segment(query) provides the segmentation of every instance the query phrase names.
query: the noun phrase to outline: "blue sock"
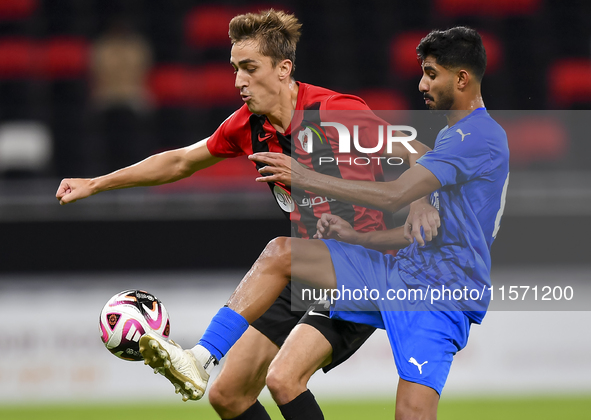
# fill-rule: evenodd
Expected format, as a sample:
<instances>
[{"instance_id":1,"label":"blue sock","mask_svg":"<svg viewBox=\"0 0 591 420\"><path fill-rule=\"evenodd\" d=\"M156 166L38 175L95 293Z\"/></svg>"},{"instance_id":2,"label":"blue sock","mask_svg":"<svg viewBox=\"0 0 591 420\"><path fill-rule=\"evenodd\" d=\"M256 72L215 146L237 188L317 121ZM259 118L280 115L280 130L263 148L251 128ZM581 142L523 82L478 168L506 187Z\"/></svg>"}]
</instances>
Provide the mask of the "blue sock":
<instances>
[{"instance_id":1,"label":"blue sock","mask_svg":"<svg viewBox=\"0 0 591 420\"><path fill-rule=\"evenodd\" d=\"M249 324L244 317L228 307L222 307L213 318L198 344L204 347L219 361L230 349L248 328Z\"/></svg>"}]
</instances>

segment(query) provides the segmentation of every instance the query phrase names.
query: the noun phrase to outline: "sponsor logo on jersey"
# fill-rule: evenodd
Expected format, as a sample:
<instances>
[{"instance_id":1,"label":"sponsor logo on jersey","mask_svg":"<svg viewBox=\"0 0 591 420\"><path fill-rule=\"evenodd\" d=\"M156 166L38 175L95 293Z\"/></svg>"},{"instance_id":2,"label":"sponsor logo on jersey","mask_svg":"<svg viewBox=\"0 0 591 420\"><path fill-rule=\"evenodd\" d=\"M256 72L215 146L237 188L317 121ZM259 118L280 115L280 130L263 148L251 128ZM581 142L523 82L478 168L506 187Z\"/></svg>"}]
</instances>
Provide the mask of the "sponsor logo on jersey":
<instances>
[{"instance_id":1,"label":"sponsor logo on jersey","mask_svg":"<svg viewBox=\"0 0 591 420\"><path fill-rule=\"evenodd\" d=\"M463 142L465 137L469 135L471 135L471 133L468 133L464 134L461 129L457 129L456 132L460 134L462 137L461 141Z\"/></svg>"},{"instance_id":2,"label":"sponsor logo on jersey","mask_svg":"<svg viewBox=\"0 0 591 420\"><path fill-rule=\"evenodd\" d=\"M261 142L266 141L272 138L273 136L273 134L271 133L259 133L258 138L259 141Z\"/></svg>"},{"instance_id":3,"label":"sponsor logo on jersey","mask_svg":"<svg viewBox=\"0 0 591 420\"><path fill-rule=\"evenodd\" d=\"M303 198L301 203L298 203L298 206L311 208L325 203L328 203L337 201L338 200L326 197L315 196L317 197L309 198L305 197Z\"/></svg>"},{"instance_id":4,"label":"sponsor logo on jersey","mask_svg":"<svg viewBox=\"0 0 591 420\"><path fill-rule=\"evenodd\" d=\"M283 211L290 213L295 210L295 203L289 192L277 185L274 185L273 192L275 197L278 204Z\"/></svg>"},{"instance_id":5,"label":"sponsor logo on jersey","mask_svg":"<svg viewBox=\"0 0 591 420\"><path fill-rule=\"evenodd\" d=\"M298 135L298 139L300 143L302 148L305 152L310 153L313 151L313 134L310 128L306 126L306 130L300 131Z\"/></svg>"},{"instance_id":6,"label":"sponsor logo on jersey","mask_svg":"<svg viewBox=\"0 0 591 420\"><path fill-rule=\"evenodd\" d=\"M298 139L303 150L307 153L313 153L314 135L318 138L321 144L327 142L327 137L324 131L317 124L307 121L303 121L301 125L303 129L298 134Z\"/></svg>"}]
</instances>

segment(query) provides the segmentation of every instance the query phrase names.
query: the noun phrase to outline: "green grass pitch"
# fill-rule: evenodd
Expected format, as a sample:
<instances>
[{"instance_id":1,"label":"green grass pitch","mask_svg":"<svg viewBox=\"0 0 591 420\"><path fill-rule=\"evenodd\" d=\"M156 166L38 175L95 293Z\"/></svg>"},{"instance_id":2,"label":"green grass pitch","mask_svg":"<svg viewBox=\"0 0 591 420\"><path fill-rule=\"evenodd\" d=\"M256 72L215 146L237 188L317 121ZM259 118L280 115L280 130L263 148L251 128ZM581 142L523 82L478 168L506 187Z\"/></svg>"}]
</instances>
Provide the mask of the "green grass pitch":
<instances>
[{"instance_id":1,"label":"green grass pitch","mask_svg":"<svg viewBox=\"0 0 591 420\"><path fill-rule=\"evenodd\" d=\"M582 420L591 419L591 395L580 397L536 397L526 398L444 399L440 404L438 420L534 420L553 420L557 419ZM129 420L143 416L140 418L186 420L213 420L218 419L209 403L180 403L174 404L163 404L119 405L115 404L10 406L0 404L0 419L22 420ZM319 400L327 420L394 419L394 402L389 400L329 401ZM264 403L273 420L282 420L281 414L271 401Z\"/></svg>"}]
</instances>

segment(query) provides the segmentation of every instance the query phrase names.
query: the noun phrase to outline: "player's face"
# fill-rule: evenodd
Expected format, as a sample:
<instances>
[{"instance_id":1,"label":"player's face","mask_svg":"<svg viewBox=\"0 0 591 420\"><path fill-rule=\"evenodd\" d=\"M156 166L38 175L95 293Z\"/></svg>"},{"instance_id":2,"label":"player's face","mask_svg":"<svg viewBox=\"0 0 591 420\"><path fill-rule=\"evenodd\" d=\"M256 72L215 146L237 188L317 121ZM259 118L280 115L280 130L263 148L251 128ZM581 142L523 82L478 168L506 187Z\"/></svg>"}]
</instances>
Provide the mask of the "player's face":
<instances>
[{"instance_id":1,"label":"player's face","mask_svg":"<svg viewBox=\"0 0 591 420\"><path fill-rule=\"evenodd\" d=\"M425 103L429 110L445 111L453 109L455 98L454 79L455 81L455 72L447 69L442 66L437 64L435 58L428 55L422 63L423 75L419 84L419 89L425 99Z\"/></svg>"},{"instance_id":2,"label":"player's face","mask_svg":"<svg viewBox=\"0 0 591 420\"><path fill-rule=\"evenodd\" d=\"M243 100L247 105L250 111L257 114L269 114L278 103L278 96L281 89L281 84L279 76L279 66L273 66L271 58L263 55L258 50L258 45L257 41L247 40L234 44L231 51L231 63L235 70L236 77L235 84Z\"/></svg>"}]
</instances>

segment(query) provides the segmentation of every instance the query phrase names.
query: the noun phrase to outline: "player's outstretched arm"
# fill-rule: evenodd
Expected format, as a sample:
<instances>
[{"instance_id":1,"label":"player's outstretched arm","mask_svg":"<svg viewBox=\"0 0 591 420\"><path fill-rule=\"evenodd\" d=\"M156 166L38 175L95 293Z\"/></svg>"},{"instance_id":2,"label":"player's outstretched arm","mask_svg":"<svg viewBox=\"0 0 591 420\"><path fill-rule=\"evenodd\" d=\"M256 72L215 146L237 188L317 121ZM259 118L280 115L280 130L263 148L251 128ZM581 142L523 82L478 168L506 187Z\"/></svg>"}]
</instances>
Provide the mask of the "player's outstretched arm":
<instances>
[{"instance_id":1,"label":"player's outstretched arm","mask_svg":"<svg viewBox=\"0 0 591 420\"><path fill-rule=\"evenodd\" d=\"M315 239L333 239L352 244L361 245L367 248L383 251L395 249L401 249L411 244L414 239L410 234L407 236L406 227L402 226L392 229L379 231L361 232L354 230L352 226L346 221L340 217L332 214L323 214L317 223L317 232L314 236ZM434 235L426 236L417 241L421 246L432 239L436 234ZM430 211L425 213L430 216ZM425 230L431 226L424 227Z\"/></svg>"},{"instance_id":2,"label":"player's outstretched arm","mask_svg":"<svg viewBox=\"0 0 591 420\"><path fill-rule=\"evenodd\" d=\"M348 180L327 175L306 169L284 154L265 152L252 155L248 158L257 161L266 165L259 170L260 174L266 174L256 179L257 182L278 182L338 200L387 211L394 212L442 187L441 183L433 173L419 164L413 166L402 174L397 180L388 182L377 182Z\"/></svg>"},{"instance_id":3,"label":"player's outstretched arm","mask_svg":"<svg viewBox=\"0 0 591 420\"><path fill-rule=\"evenodd\" d=\"M151 156L144 160L131 166L118 170L110 174L90 179L62 179L57 191L56 196L62 206L104 191L141 186L153 186L173 182L191 175L195 172L215 164L224 159L212 156L207 147L207 138L199 142L187 147L168 151Z\"/></svg>"},{"instance_id":4,"label":"player's outstretched arm","mask_svg":"<svg viewBox=\"0 0 591 420\"><path fill-rule=\"evenodd\" d=\"M384 149L383 156L390 157L399 157L403 159L405 164L411 167L415 165L417 160L432 149L417 140L411 140L413 141L392 143L390 153L388 153L387 148ZM408 135L400 131L396 131L393 137L409 137ZM415 154L409 150L409 147L416 152Z\"/></svg>"},{"instance_id":5,"label":"player's outstretched arm","mask_svg":"<svg viewBox=\"0 0 591 420\"><path fill-rule=\"evenodd\" d=\"M354 230L350 223L338 216L331 214L323 214L317 223L317 232L314 236L315 239L333 239L352 244L361 245L367 248L383 251L394 249L401 249L411 244L404 236L404 228L402 227L381 231L361 232Z\"/></svg>"}]
</instances>

